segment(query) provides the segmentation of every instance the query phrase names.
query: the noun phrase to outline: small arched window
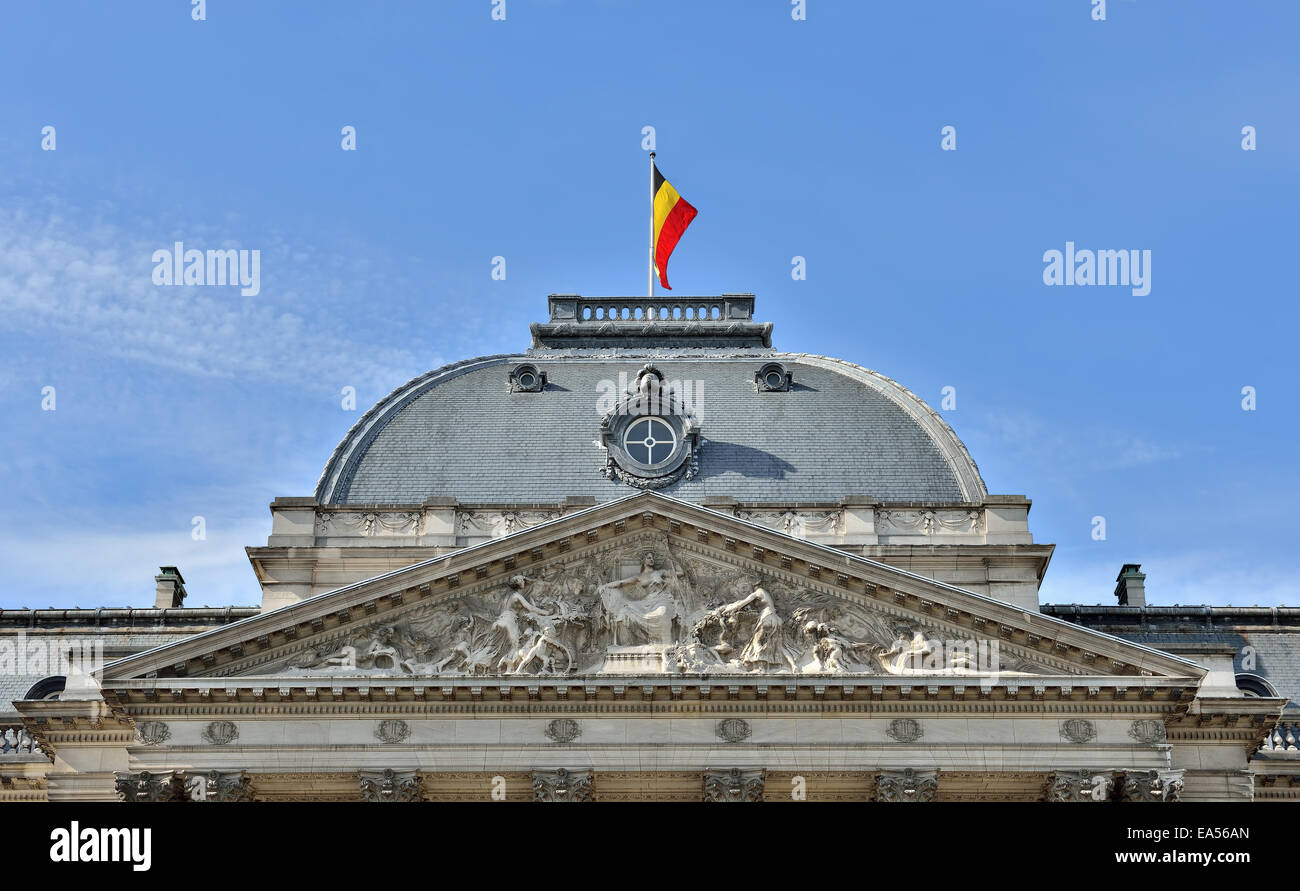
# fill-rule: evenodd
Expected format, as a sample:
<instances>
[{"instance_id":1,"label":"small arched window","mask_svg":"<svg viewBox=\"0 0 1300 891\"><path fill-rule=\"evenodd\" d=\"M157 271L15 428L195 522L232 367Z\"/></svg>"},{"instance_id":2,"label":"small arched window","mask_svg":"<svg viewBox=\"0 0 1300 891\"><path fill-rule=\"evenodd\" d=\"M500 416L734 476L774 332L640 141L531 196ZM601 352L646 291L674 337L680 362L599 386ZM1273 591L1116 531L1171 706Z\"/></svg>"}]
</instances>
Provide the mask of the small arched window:
<instances>
[{"instance_id":1,"label":"small arched window","mask_svg":"<svg viewBox=\"0 0 1300 891\"><path fill-rule=\"evenodd\" d=\"M66 676L52 676L43 679L31 687L23 698L25 700L56 700L65 688L66 682Z\"/></svg>"}]
</instances>

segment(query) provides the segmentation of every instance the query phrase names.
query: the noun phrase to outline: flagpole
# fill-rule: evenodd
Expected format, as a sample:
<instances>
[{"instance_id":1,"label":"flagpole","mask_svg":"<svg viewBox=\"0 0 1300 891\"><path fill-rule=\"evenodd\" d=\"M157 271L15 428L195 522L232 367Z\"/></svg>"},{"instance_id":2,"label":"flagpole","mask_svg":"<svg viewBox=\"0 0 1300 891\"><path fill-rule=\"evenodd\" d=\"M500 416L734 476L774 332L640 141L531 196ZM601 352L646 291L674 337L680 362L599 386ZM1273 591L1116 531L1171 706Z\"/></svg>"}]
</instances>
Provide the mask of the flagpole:
<instances>
[{"instance_id":1,"label":"flagpole","mask_svg":"<svg viewBox=\"0 0 1300 891\"><path fill-rule=\"evenodd\" d=\"M648 277L648 297L653 298L654 288L654 204L655 197L654 188L654 160L656 153L652 151L649 153L650 163L650 231Z\"/></svg>"}]
</instances>

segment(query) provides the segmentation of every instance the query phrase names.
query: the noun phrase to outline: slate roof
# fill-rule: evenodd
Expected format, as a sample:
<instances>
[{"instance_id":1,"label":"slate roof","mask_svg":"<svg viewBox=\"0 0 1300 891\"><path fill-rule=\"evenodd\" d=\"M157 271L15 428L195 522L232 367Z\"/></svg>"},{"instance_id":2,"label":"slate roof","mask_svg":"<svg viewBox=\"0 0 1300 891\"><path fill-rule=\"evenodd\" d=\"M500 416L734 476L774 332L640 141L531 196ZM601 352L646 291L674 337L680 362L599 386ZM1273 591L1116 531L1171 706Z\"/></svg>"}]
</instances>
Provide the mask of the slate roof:
<instances>
[{"instance_id":1,"label":"slate roof","mask_svg":"<svg viewBox=\"0 0 1300 891\"><path fill-rule=\"evenodd\" d=\"M601 381L617 382L621 371L633 382L641 365L652 360L668 381L698 381L701 395L697 408L703 440L698 477L676 483L663 491L689 502L713 495L760 502L836 502L848 495L866 495L885 502L959 503L981 500L986 490L965 448L938 415L911 392L885 377L839 360L761 350L733 356L710 350L666 352L612 351L593 357L588 350L534 352L472 360L434 371L400 388L369 412L336 450L316 492L318 502L341 504L415 504L431 496L452 496L465 503L561 502L568 496L592 496L604 502L634 491L601 475L605 453L597 444ZM508 393L507 371L527 360L549 375L543 393ZM757 392L753 375L767 361L781 361L794 375L790 392Z\"/></svg>"}]
</instances>

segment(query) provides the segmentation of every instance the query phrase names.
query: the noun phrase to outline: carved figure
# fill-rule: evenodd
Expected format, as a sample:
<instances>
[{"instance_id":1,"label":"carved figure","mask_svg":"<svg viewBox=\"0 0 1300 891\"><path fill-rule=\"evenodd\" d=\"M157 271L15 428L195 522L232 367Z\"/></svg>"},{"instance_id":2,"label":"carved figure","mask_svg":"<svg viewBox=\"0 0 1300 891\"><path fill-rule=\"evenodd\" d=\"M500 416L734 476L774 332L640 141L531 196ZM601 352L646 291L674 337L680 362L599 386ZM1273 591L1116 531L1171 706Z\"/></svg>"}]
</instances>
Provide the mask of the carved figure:
<instances>
[{"instance_id":1,"label":"carved figure","mask_svg":"<svg viewBox=\"0 0 1300 891\"><path fill-rule=\"evenodd\" d=\"M611 646L642 644L669 646L677 640L680 632L681 610L672 590L678 582L678 573L673 569L655 569L653 552L646 552L642 558L641 571L634 575L601 585L598 590L604 628L611 633Z\"/></svg>"}]
</instances>

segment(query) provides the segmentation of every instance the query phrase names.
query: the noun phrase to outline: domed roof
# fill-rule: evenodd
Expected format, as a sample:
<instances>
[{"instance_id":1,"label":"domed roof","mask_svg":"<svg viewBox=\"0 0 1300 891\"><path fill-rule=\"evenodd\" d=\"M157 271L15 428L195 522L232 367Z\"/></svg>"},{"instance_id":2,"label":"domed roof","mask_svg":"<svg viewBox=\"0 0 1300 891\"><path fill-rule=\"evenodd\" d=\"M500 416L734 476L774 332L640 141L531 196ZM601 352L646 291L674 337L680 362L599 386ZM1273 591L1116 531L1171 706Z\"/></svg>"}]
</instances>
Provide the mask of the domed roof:
<instances>
[{"instance_id":1,"label":"domed roof","mask_svg":"<svg viewBox=\"0 0 1300 891\"><path fill-rule=\"evenodd\" d=\"M436 495L481 504L557 503L570 496L592 496L604 502L636 491L606 470L608 453L601 443L601 421L615 397L635 390L639 371L649 362L660 372L667 388L684 395L698 432L694 471L665 485L662 491L689 502L717 495L757 503L834 503L847 496L868 496L882 502L962 503L982 501L987 489L965 447L938 414L907 389L885 376L842 360L770 350L770 326L753 325L733 294L719 320L665 323L633 319L583 319L581 306L557 308L552 296L552 323L533 326L534 348L523 354L490 356L452 364L420 376L392 392L361 418L334 452L316 489L321 504L416 504ZM790 376L789 387L771 389L755 376L768 363L779 363ZM510 373L523 364L531 365L545 383ZM718 301L724 298L676 298L680 301Z\"/></svg>"}]
</instances>

